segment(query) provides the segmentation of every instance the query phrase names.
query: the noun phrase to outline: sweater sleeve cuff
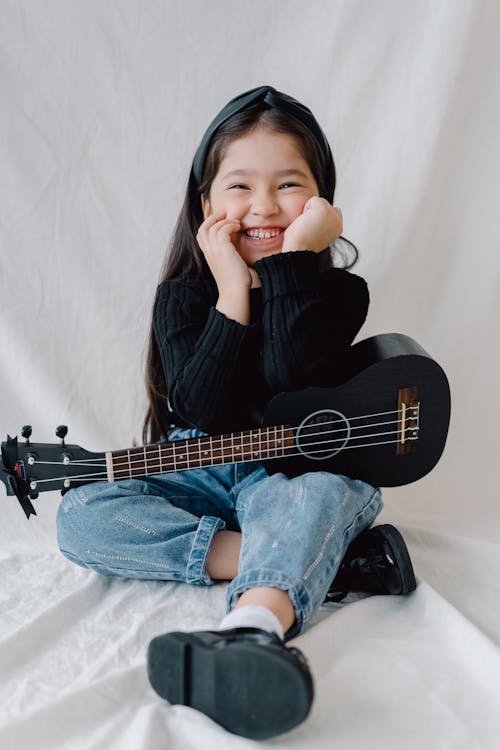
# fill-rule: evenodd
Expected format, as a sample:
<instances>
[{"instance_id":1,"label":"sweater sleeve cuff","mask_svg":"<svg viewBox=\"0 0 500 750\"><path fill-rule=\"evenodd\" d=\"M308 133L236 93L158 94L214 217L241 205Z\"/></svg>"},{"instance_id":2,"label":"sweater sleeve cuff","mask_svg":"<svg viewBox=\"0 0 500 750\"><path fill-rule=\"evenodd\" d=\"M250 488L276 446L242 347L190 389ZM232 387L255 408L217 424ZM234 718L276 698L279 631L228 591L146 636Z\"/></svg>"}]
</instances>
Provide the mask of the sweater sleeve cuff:
<instances>
[{"instance_id":1,"label":"sweater sleeve cuff","mask_svg":"<svg viewBox=\"0 0 500 750\"><path fill-rule=\"evenodd\" d=\"M263 301L275 297L288 294L292 292L317 290L320 276L318 253L308 250L280 253L264 257L257 261L254 265L255 270L258 274L262 284L262 295Z\"/></svg>"}]
</instances>

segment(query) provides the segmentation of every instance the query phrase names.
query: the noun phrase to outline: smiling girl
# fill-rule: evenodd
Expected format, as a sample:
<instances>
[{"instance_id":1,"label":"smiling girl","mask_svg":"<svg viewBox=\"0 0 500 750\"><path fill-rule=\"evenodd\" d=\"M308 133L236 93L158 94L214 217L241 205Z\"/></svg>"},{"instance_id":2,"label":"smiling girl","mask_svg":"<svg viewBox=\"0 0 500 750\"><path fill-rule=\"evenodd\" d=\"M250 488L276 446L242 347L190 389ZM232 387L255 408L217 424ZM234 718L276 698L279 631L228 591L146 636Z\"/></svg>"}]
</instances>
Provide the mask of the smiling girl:
<instances>
[{"instance_id":1,"label":"smiling girl","mask_svg":"<svg viewBox=\"0 0 500 750\"><path fill-rule=\"evenodd\" d=\"M339 382L343 363L368 311L368 291L364 279L348 271L358 255L347 265L335 245L342 232L342 212L333 205L335 169L328 141L308 108L270 86L261 86L233 98L210 124L195 155L184 202L154 300L147 370L148 407L142 442L170 441L248 429L259 424L266 404L276 393ZM199 586L227 580L227 613L214 631L170 632L153 639L148 648L148 673L152 686L166 701L193 706L235 734L261 739L287 731L307 718L313 699L313 681L303 653L284 644L301 632L331 592L359 591L406 594L417 585L404 540L393 526L370 527L382 508L381 490L361 481L319 470L290 478L281 472L269 476L261 462L250 460L111 483L98 482L66 492L57 516L60 550L74 562L104 574L187 582Z\"/></svg>"}]
</instances>

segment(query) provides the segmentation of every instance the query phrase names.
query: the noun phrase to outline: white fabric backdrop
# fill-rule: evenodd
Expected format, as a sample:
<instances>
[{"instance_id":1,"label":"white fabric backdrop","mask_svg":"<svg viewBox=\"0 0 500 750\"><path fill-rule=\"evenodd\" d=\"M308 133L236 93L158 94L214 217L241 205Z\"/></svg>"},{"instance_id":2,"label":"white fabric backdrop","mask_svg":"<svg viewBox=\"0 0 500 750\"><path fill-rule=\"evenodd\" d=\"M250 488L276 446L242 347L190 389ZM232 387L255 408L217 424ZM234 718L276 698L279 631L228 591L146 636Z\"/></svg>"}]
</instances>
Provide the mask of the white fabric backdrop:
<instances>
[{"instance_id":1,"label":"white fabric backdrop","mask_svg":"<svg viewBox=\"0 0 500 750\"><path fill-rule=\"evenodd\" d=\"M330 138L338 173L335 203L343 209L346 235L358 245L362 256L355 270L368 280L372 299L369 317L358 338L390 330L414 336L446 369L452 390L452 422L444 456L432 473L413 485L384 491L385 507L379 521L396 523L407 539L420 585L410 597L350 597L347 604L325 607L296 643L312 663L317 695L310 719L292 733L266 743L285 748L372 748L495 749L499 747L500 625L500 510L497 505L499 260L497 220L500 195L500 6L493 0L333 0L285 1L175 0L0 0L0 170L1 314L0 427L3 441L30 422L34 441L55 442L55 425L69 424L68 440L95 452L138 443L146 402L143 379L145 348L153 296L168 239L181 205L192 156L208 123L229 97L266 82L308 104ZM215 627L224 611L224 584L202 590L181 585L102 578L71 564L57 552L54 521L60 493L45 493L36 502L38 516L27 523L15 499L3 494L0 533L0 746L6 750L71 750L247 747L255 743L229 735L201 714L162 702L150 688L145 673L145 651L152 636L170 629Z\"/></svg>"}]
</instances>

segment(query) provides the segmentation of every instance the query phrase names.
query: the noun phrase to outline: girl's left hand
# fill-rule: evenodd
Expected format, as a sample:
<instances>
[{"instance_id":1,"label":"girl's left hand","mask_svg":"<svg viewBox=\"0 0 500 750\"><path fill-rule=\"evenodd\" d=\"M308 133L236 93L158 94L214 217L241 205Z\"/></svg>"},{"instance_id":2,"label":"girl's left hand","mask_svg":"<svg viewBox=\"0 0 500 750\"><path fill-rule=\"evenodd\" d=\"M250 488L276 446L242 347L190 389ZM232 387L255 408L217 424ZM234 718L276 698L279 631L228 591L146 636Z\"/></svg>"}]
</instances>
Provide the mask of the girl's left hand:
<instances>
[{"instance_id":1,"label":"girl's left hand","mask_svg":"<svg viewBox=\"0 0 500 750\"><path fill-rule=\"evenodd\" d=\"M302 212L285 230L283 238L282 252L301 250L309 250L319 253L337 240L342 233L343 223L342 213L340 209L333 206L324 198L317 196L312 196L305 204Z\"/></svg>"}]
</instances>

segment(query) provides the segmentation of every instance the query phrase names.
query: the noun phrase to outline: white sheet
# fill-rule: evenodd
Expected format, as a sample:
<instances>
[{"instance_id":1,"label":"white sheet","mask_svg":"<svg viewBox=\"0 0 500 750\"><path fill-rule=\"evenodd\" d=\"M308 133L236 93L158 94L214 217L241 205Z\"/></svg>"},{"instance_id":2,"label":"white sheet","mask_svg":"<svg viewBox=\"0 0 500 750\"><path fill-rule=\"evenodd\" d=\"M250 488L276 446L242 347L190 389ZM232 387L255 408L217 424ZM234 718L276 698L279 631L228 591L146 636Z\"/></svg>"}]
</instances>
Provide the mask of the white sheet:
<instances>
[{"instance_id":1,"label":"white sheet","mask_svg":"<svg viewBox=\"0 0 500 750\"><path fill-rule=\"evenodd\" d=\"M231 2L53 0L42 3L4 0L0 5L0 255L1 439L21 433L22 424L33 424L33 440L53 443L56 424L69 424L68 440L94 451L129 447L139 435L146 404L142 373L152 300L169 235L179 211L193 154L209 121L230 96L267 82L309 104L330 138L338 173L335 203L343 209L346 235L358 245L362 256L355 270L369 281L372 308L359 338L394 329L412 335L442 364L451 382L453 411L448 442L442 460L429 476L410 486L384 490L385 508L378 521L395 523L406 537L420 585L410 597L351 597L343 604L325 606L295 643L310 660L317 690L312 715L299 729L263 744L286 748L496 750L500 745L500 560L496 470L498 463L498 299L500 287L498 240L500 88L500 7L486 0L395 1ZM162 748L239 748L257 743L230 735L197 711L167 705L150 689L144 668L148 640L166 630L215 627L224 611L224 584L204 589L177 584L101 578L70 563L57 550L54 518L60 494L46 492L35 503L39 515L27 523L16 501L3 493L0 533L0 747L4 750L154 750Z\"/></svg>"}]
</instances>

